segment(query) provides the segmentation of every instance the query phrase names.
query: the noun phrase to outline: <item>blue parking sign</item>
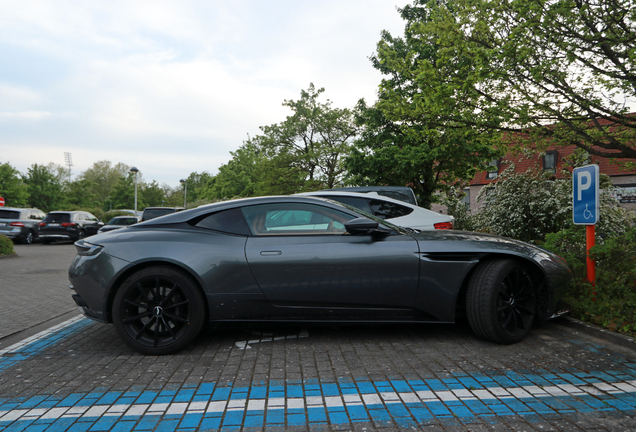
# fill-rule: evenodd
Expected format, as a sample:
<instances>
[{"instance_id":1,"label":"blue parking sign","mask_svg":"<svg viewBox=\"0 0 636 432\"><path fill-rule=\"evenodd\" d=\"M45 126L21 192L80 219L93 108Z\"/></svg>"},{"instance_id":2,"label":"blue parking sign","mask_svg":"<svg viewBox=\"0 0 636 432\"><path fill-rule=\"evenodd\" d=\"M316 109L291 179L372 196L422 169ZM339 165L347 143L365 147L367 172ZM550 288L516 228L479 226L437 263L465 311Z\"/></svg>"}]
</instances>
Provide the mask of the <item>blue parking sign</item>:
<instances>
[{"instance_id":1,"label":"blue parking sign","mask_svg":"<svg viewBox=\"0 0 636 432\"><path fill-rule=\"evenodd\" d=\"M573 218L574 224L583 225L593 225L598 222L599 212L599 165L593 164L573 169Z\"/></svg>"}]
</instances>

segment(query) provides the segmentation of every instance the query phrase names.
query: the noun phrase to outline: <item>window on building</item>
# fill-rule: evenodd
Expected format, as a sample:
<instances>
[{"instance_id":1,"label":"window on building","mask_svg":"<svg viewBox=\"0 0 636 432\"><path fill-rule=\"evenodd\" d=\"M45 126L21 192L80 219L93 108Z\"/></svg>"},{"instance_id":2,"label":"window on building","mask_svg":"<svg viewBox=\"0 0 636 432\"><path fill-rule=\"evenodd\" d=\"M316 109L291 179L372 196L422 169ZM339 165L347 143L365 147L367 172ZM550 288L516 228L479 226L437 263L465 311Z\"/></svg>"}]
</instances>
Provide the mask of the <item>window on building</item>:
<instances>
[{"instance_id":1,"label":"window on building","mask_svg":"<svg viewBox=\"0 0 636 432\"><path fill-rule=\"evenodd\" d=\"M461 200L469 209L470 207L470 188L468 187L466 188L464 188L464 194Z\"/></svg>"},{"instance_id":2,"label":"window on building","mask_svg":"<svg viewBox=\"0 0 636 432\"><path fill-rule=\"evenodd\" d=\"M491 160L488 164L487 179L493 179L497 178L499 173L500 161L499 159Z\"/></svg>"},{"instance_id":3,"label":"window on building","mask_svg":"<svg viewBox=\"0 0 636 432\"><path fill-rule=\"evenodd\" d=\"M556 151L547 151L545 155L543 157L543 170L546 171L550 172L555 174L556 172L558 157L558 152Z\"/></svg>"}]
</instances>

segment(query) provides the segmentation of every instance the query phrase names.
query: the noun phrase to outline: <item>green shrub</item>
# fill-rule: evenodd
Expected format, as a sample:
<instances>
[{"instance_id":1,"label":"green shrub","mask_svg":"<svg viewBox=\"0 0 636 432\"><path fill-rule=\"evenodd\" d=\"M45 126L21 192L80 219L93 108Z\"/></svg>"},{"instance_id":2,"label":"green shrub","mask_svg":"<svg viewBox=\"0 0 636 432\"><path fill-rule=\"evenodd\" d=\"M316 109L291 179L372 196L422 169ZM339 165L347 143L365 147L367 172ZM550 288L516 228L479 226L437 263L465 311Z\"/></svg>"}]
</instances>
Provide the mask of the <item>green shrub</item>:
<instances>
[{"instance_id":1,"label":"green shrub","mask_svg":"<svg viewBox=\"0 0 636 432\"><path fill-rule=\"evenodd\" d=\"M3 235L0 235L0 256L9 255L15 254L14 246L12 240L11 240L7 237Z\"/></svg>"},{"instance_id":2,"label":"green shrub","mask_svg":"<svg viewBox=\"0 0 636 432\"><path fill-rule=\"evenodd\" d=\"M596 244L591 250L591 255L596 263L596 287L587 281L586 274L585 227L575 226L557 233L547 235L544 247L558 254L567 260L573 270L574 276L565 300L571 305L573 317L603 326L611 330L636 335L636 227L632 227L617 235L597 235Z\"/></svg>"}]
</instances>

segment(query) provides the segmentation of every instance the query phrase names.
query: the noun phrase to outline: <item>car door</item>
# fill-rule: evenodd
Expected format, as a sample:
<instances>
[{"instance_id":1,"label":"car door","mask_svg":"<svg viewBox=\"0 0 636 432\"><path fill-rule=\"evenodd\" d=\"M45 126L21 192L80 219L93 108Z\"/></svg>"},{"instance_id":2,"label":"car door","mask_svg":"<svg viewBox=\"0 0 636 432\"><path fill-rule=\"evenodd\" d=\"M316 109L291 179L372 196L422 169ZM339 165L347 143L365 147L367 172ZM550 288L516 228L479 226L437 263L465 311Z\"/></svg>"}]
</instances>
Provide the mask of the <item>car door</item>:
<instances>
[{"instance_id":1,"label":"car door","mask_svg":"<svg viewBox=\"0 0 636 432\"><path fill-rule=\"evenodd\" d=\"M363 307L394 306L399 307L411 307L416 297L419 272L418 246L416 241L408 235L350 235L344 228L344 222L357 217L325 206L302 203L278 203L244 207L243 212L253 234L246 242L246 255L251 271L268 300L275 304L288 305Z\"/></svg>"}]
</instances>

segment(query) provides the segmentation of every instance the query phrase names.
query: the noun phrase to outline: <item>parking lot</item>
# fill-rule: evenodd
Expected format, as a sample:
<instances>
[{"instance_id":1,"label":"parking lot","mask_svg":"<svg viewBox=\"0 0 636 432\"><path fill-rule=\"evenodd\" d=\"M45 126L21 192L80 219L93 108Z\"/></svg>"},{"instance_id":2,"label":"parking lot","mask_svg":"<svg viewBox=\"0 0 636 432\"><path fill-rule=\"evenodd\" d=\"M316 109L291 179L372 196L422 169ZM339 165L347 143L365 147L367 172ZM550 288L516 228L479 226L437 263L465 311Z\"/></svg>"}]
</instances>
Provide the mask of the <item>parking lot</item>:
<instances>
[{"instance_id":1,"label":"parking lot","mask_svg":"<svg viewBox=\"0 0 636 432\"><path fill-rule=\"evenodd\" d=\"M210 326L189 347L172 356L142 356L124 345L112 326L78 317L65 274L76 251L68 244L16 246L18 257L0 259L1 290L0 298L0 431L259 430L389 430L399 429L532 431L537 430L633 430L636 426L636 352L628 346L621 346L553 322L535 330L523 342L505 347L477 339L465 322L454 325L390 325L318 326L280 325Z\"/></svg>"}]
</instances>

